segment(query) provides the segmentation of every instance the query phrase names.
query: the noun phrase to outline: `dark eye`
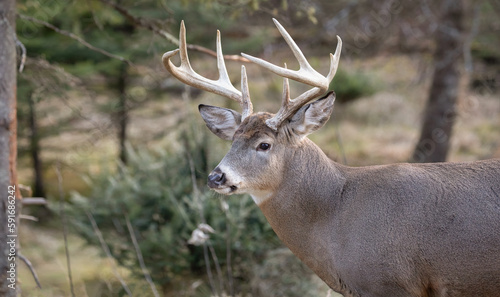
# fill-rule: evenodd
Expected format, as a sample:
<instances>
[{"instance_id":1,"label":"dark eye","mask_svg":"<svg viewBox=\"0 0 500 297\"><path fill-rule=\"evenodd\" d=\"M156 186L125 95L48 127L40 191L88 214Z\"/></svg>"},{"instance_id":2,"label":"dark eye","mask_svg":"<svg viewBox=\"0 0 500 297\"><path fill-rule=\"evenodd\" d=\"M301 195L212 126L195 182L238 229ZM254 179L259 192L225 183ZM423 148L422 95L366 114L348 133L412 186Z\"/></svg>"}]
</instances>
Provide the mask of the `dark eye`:
<instances>
[{"instance_id":1,"label":"dark eye","mask_svg":"<svg viewBox=\"0 0 500 297\"><path fill-rule=\"evenodd\" d=\"M272 146L268 143L260 143L258 147L258 151L259 150L265 151L270 149L271 147Z\"/></svg>"}]
</instances>

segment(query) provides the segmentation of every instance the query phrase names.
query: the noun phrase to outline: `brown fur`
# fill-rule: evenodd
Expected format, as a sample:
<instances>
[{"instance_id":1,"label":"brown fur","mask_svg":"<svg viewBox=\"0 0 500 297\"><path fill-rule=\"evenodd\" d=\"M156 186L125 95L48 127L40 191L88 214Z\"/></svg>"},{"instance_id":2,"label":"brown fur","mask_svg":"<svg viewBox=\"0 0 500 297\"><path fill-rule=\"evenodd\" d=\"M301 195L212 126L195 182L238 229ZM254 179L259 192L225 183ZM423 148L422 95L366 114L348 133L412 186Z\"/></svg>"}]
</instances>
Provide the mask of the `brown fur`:
<instances>
[{"instance_id":1,"label":"brown fur","mask_svg":"<svg viewBox=\"0 0 500 297\"><path fill-rule=\"evenodd\" d=\"M494 160L457 164L402 164L357 168L345 167L326 160L326 156L311 142L306 141L294 155L286 158L289 168L284 177L284 183L274 196L259 206L277 234L290 249L334 290L348 296L500 296L500 198L497 193L500 189L500 160Z\"/></svg>"},{"instance_id":2,"label":"brown fur","mask_svg":"<svg viewBox=\"0 0 500 297\"><path fill-rule=\"evenodd\" d=\"M266 120L271 118L272 114L264 112L260 112L246 118L236 131L233 137L233 140L237 138L248 139L259 137L258 136L263 133L275 137L276 133L265 124Z\"/></svg>"}]
</instances>

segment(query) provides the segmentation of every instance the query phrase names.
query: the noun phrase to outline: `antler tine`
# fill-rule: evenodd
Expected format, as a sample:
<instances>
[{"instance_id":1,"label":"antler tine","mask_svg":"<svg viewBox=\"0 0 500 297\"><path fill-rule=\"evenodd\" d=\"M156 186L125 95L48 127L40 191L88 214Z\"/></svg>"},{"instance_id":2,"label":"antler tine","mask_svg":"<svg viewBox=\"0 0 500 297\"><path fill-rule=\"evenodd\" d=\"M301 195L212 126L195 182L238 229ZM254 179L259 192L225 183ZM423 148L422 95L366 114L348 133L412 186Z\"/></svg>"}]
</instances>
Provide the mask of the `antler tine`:
<instances>
[{"instance_id":1,"label":"antler tine","mask_svg":"<svg viewBox=\"0 0 500 297\"><path fill-rule=\"evenodd\" d=\"M249 89L248 85L246 69L244 65L242 65L241 70L241 78L242 98L242 102L240 103L242 108L242 121L247 117L252 114L253 110L253 106L250 97Z\"/></svg>"},{"instance_id":2,"label":"antler tine","mask_svg":"<svg viewBox=\"0 0 500 297\"><path fill-rule=\"evenodd\" d=\"M328 84L325 77L312 68L298 46L289 34L279 22L275 18L273 20L279 31L291 49L299 64L300 68L297 70L284 69L262 59L243 53L241 55L254 63L278 75L285 77L313 86L317 86L320 84L327 87Z\"/></svg>"},{"instance_id":3,"label":"antler tine","mask_svg":"<svg viewBox=\"0 0 500 297\"><path fill-rule=\"evenodd\" d=\"M227 84L226 87L233 89L237 92L235 93L240 93L237 89L236 90L232 84L231 84L227 70L223 56L221 42L221 35L219 30L217 30L216 45L217 60L217 64L219 75L218 83L219 82L223 84ZM241 101L241 97L240 95L240 99Z\"/></svg>"},{"instance_id":4,"label":"antler tine","mask_svg":"<svg viewBox=\"0 0 500 297\"><path fill-rule=\"evenodd\" d=\"M285 77L283 80L283 88L282 101L281 106L288 106L291 99L290 96L290 89L289 82L288 78ZM285 70L287 68L287 64L285 63L284 62L284 66Z\"/></svg>"},{"instance_id":5,"label":"antler tine","mask_svg":"<svg viewBox=\"0 0 500 297\"><path fill-rule=\"evenodd\" d=\"M289 90L284 90L284 96L288 96L288 99L284 97L281 107L277 114L272 118L266 121L267 125L274 130L277 131L281 123L303 106L328 90L331 81L336 73L340 57L342 42L339 36L337 36L338 43L334 55L330 54L330 70L326 77L322 75L312 68L298 46L281 24L275 18L273 20L281 34L291 49L299 64L299 70L292 70L285 68L279 67L262 59L258 58L242 53L243 56L252 62L266 69L287 79L288 78L314 87L300 95L293 100L289 99ZM284 88L288 88L288 81L284 81Z\"/></svg>"},{"instance_id":6,"label":"antler tine","mask_svg":"<svg viewBox=\"0 0 500 297\"><path fill-rule=\"evenodd\" d=\"M330 69L328 74L326 78L327 78L328 82L330 83L335 75L338 68L338 64L339 64L342 46L342 42L341 38L337 35L337 44L335 52L335 54L330 54Z\"/></svg>"},{"instance_id":7,"label":"antler tine","mask_svg":"<svg viewBox=\"0 0 500 297\"><path fill-rule=\"evenodd\" d=\"M193 70L190 64L187 51L186 36L186 30L183 20L181 23L179 38L179 49L173 50L168 52L163 55L162 60L165 67L171 74L182 82L188 85L217 94L238 102L243 110L243 119L252 113L252 106L250 99L246 77L246 72L242 68L242 82L243 94L233 86L229 78L223 56L221 42L220 31L217 29L217 39L216 43L217 53L217 66L220 77L216 80L211 80L200 75ZM170 58L176 55L179 52L181 63L178 67L173 64ZM243 72L245 76L245 87L243 84Z\"/></svg>"}]
</instances>

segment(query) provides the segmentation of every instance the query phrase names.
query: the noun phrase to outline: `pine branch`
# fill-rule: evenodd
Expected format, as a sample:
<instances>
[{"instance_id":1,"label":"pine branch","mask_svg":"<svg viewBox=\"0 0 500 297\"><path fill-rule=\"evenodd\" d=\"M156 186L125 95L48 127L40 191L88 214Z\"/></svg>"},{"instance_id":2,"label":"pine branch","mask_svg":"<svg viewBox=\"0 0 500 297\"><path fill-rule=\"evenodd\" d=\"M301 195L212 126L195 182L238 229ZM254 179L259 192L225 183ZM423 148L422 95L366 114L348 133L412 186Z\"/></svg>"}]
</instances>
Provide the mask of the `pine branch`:
<instances>
[{"instance_id":1,"label":"pine branch","mask_svg":"<svg viewBox=\"0 0 500 297\"><path fill-rule=\"evenodd\" d=\"M135 25L146 29L151 31L156 34L164 38L168 41L178 46L179 44L179 40L168 32L160 28L153 23L143 18L132 15L127 9L113 1L107 0L99 0L103 3L114 8L118 12L126 18ZM212 56L217 58L217 53L214 51L202 46L190 44L187 44L187 49L196 51L204 53ZM224 55L224 59L228 60L244 62L250 62L247 59L238 55Z\"/></svg>"},{"instance_id":2,"label":"pine branch","mask_svg":"<svg viewBox=\"0 0 500 297\"><path fill-rule=\"evenodd\" d=\"M21 14L17 14L18 18L25 20L41 25L50 29L60 34L68 37L77 41L84 46L91 50L102 54L111 58L119 60L125 62L131 66L134 64L129 60L125 58L111 53L103 49L94 46L75 34L61 29L49 23L33 17Z\"/></svg>"}]
</instances>

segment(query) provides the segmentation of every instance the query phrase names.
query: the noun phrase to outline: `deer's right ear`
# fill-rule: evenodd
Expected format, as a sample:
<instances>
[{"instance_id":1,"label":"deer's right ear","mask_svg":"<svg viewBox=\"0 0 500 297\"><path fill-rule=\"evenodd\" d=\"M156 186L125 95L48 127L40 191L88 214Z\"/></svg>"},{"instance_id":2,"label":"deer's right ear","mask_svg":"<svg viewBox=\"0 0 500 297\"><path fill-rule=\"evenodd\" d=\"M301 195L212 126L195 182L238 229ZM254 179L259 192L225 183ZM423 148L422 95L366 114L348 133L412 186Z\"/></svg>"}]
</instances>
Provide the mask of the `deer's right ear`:
<instances>
[{"instance_id":1,"label":"deer's right ear","mask_svg":"<svg viewBox=\"0 0 500 297\"><path fill-rule=\"evenodd\" d=\"M328 94L321 98L315 101L304 106L300 109L295 114L289 121L288 125L297 136L301 138L306 136L322 127L328 120L332 112L335 99L335 92L329 92Z\"/></svg>"},{"instance_id":2,"label":"deer's right ear","mask_svg":"<svg viewBox=\"0 0 500 297\"><path fill-rule=\"evenodd\" d=\"M222 139L231 141L233 137L235 132L241 123L241 114L233 110L224 108L200 104L199 107L199 111L207 126L213 133Z\"/></svg>"}]
</instances>

